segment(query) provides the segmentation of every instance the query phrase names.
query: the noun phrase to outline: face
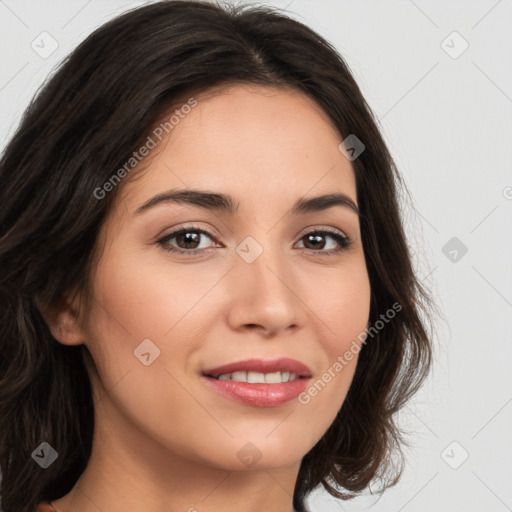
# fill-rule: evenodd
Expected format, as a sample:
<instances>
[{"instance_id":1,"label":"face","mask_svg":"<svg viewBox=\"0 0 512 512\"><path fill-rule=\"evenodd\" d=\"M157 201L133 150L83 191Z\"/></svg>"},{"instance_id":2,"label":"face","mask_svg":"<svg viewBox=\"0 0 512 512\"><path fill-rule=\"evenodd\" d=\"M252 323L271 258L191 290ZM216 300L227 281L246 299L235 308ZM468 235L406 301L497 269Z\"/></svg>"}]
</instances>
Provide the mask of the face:
<instances>
[{"instance_id":1,"label":"face","mask_svg":"<svg viewBox=\"0 0 512 512\"><path fill-rule=\"evenodd\" d=\"M99 256L93 277L93 307L85 325L84 340L99 370L94 389L107 390L100 399L109 411L110 429L151 441L160 450L193 462L238 471L248 468L246 455L252 456L259 468L281 468L297 464L330 427L346 396L357 362L357 353L349 361L344 355L368 324L370 289L357 214L347 203L357 205L355 177L350 162L338 149L341 139L318 106L300 93L262 87L234 85L218 93L194 96L197 104L183 115L149 157L147 168L134 180L123 183L114 208L102 228ZM300 373L310 375L291 384L240 383L205 377L202 373L228 364L251 359L265 362L288 358L308 368ZM274 367L256 366L248 379L281 378ZM296 209L297 203L328 194L345 195L345 203L318 201ZM231 203L190 191L229 196ZM175 201L160 195L188 191Z\"/></svg>"}]
</instances>

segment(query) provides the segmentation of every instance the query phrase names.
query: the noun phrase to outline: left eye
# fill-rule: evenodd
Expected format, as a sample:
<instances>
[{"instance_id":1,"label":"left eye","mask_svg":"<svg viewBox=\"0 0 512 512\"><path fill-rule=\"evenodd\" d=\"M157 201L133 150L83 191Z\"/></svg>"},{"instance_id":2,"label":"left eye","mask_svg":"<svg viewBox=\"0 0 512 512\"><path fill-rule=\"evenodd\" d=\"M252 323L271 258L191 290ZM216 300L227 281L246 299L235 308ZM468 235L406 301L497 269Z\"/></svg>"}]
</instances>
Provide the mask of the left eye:
<instances>
[{"instance_id":1,"label":"left eye","mask_svg":"<svg viewBox=\"0 0 512 512\"><path fill-rule=\"evenodd\" d=\"M213 247L199 247L201 235L205 235L212 240L214 236L200 228L191 226L179 229L158 240L158 243L167 251L182 254L193 255L210 250ZM337 232L323 229L309 232L302 237L300 241L306 240L308 245L313 247L303 247L308 251L327 254L338 253L348 248L353 242L347 237ZM327 238L335 241L334 248L325 249L326 242L321 241ZM176 238L177 247L170 242ZM317 250L319 246L321 250Z\"/></svg>"},{"instance_id":2,"label":"left eye","mask_svg":"<svg viewBox=\"0 0 512 512\"><path fill-rule=\"evenodd\" d=\"M347 248L352 244L351 240L347 237L336 232L323 230L321 231L315 231L308 233L301 238L301 240L306 239L308 242L308 244L318 247L318 243L322 244L321 239L330 238L335 241L335 247L320 252L332 253L335 252L339 252ZM326 245L324 241L322 245ZM307 248L307 249L314 250L314 249Z\"/></svg>"}]
</instances>

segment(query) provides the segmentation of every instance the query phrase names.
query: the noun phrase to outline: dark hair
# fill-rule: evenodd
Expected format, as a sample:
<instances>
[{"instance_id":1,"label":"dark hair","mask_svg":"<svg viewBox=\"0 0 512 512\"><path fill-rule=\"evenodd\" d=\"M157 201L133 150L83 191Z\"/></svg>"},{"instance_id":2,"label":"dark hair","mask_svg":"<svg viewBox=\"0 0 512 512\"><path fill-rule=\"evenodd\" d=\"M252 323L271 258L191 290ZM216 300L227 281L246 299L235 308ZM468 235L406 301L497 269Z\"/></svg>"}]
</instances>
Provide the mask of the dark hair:
<instances>
[{"instance_id":1,"label":"dark hair","mask_svg":"<svg viewBox=\"0 0 512 512\"><path fill-rule=\"evenodd\" d=\"M328 42L307 27L270 7L250 5L216 5L205 1L161 1L129 11L101 26L72 52L33 99L0 159L0 455L2 478L2 505L4 512L31 512L39 501L58 499L70 491L88 463L92 445L94 409L88 366L93 361L85 345L65 346L53 337L41 313L71 290L79 292L86 302L89 297L91 267L100 227L116 199L120 186L100 200L94 195L144 142L157 121L183 97L238 82L299 90L321 106L343 139L353 133L365 144L365 150L353 163L361 221L361 235L371 286L370 325L397 302L401 305L401 313L361 349L352 385L337 417L320 441L303 457L294 494L295 507L301 507L303 497L321 484L332 495L346 500L378 480L384 488L397 482L404 465L391 463L404 440L393 416L420 387L430 368L432 356L431 338L426 326L433 300L414 273L399 209L398 185L403 183L369 108L344 60ZM57 450L58 458L46 471L33 462L32 453L44 440Z\"/></svg>"}]
</instances>

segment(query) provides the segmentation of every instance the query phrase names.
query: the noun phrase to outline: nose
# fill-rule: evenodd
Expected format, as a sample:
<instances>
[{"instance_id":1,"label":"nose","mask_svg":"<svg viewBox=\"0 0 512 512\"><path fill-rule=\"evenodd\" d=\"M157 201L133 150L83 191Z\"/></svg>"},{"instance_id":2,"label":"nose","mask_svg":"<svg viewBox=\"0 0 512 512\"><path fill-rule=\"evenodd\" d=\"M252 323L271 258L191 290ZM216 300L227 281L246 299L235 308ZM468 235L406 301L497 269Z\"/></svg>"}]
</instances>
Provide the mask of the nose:
<instances>
[{"instance_id":1,"label":"nose","mask_svg":"<svg viewBox=\"0 0 512 512\"><path fill-rule=\"evenodd\" d=\"M236 255L235 267L230 273L230 283L231 299L229 304L228 321L232 329L237 331L248 330L255 330L266 338L282 335L293 332L302 326L306 318L304 298L300 298L301 292L293 267L285 260L284 255L278 253L278 249L269 249L265 248L261 255L256 258L251 264Z\"/></svg>"}]
</instances>

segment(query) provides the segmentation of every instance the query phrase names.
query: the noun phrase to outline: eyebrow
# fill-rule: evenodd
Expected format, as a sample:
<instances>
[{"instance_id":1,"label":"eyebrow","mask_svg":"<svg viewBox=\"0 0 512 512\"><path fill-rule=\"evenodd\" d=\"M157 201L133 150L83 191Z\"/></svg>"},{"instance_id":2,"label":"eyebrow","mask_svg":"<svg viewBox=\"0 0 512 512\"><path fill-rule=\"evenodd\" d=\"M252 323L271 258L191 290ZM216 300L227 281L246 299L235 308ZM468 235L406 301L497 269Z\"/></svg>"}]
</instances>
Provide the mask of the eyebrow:
<instances>
[{"instance_id":1,"label":"eyebrow","mask_svg":"<svg viewBox=\"0 0 512 512\"><path fill-rule=\"evenodd\" d=\"M139 214L158 205L168 203L185 204L189 204L209 210L234 214L238 211L239 205L232 196L221 193L188 189L186 190L171 190L157 195L149 199L136 210L134 214ZM337 206L351 210L360 217L363 217L357 206L349 196L339 192L310 198L301 198L294 204L291 210L291 215L297 215L321 211Z\"/></svg>"}]
</instances>

